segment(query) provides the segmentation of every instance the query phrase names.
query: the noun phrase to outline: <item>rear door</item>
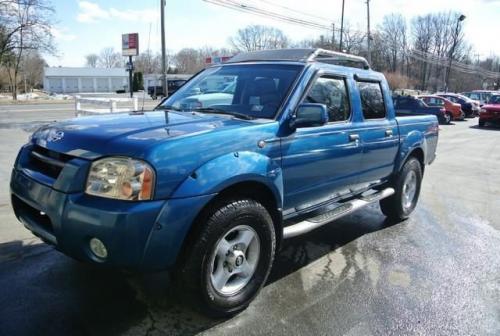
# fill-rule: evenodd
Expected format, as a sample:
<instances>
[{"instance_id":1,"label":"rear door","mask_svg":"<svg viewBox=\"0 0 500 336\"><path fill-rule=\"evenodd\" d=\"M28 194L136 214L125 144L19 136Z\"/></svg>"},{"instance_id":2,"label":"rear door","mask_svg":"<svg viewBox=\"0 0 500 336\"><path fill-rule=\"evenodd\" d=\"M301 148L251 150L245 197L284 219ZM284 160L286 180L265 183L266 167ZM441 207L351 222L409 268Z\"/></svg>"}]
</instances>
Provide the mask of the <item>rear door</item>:
<instances>
[{"instance_id":1,"label":"rear door","mask_svg":"<svg viewBox=\"0 0 500 336\"><path fill-rule=\"evenodd\" d=\"M376 183L390 176L394 168L394 164L399 147L399 131L395 117L389 113L388 97L384 97L381 81L371 81L358 79L356 82L361 102L363 121L358 130L363 149L361 168L358 181L362 184Z\"/></svg>"},{"instance_id":2,"label":"rear door","mask_svg":"<svg viewBox=\"0 0 500 336\"><path fill-rule=\"evenodd\" d=\"M329 115L329 123L319 127L298 128L294 133L282 139L282 159L285 198L285 214L295 211L299 211L321 203L341 195L349 193L349 188L356 184L360 167L362 150L359 139L352 134L353 112L350 102L347 79L342 76L327 73L318 76L313 80L303 99L304 103L318 103L326 105Z\"/></svg>"}]
</instances>

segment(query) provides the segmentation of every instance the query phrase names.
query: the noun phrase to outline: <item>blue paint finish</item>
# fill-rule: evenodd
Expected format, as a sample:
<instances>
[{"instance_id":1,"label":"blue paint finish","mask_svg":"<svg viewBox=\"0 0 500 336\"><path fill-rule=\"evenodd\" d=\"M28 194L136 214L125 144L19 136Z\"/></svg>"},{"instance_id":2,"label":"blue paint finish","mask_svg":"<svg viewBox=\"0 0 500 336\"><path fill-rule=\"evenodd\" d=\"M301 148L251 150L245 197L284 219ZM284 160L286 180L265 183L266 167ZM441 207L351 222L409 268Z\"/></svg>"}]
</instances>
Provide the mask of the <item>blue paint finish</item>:
<instances>
[{"instance_id":1,"label":"blue paint finish","mask_svg":"<svg viewBox=\"0 0 500 336\"><path fill-rule=\"evenodd\" d=\"M186 198L168 200L165 204L157 220L156 224L152 229L150 233L145 247L141 264L142 268L153 270L162 270L173 266L183 244L185 238L193 222L198 214L203 208L215 195L211 194Z\"/></svg>"},{"instance_id":2,"label":"blue paint finish","mask_svg":"<svg viewBox=\"0 0 500 336\"><path fill-rule=\"evenodd\" d=\"M198 168L180 185L172 195L172 198L183 198L209 194L215 194L223 190L232 185L242 182L256 182L266 185L273 193L279 209L282 205L282 193L283 180L279 161L273 160L268 156L258 153L246 151L242 152L235 152L220 156Z\"/></svg>"},{"instance_id":3,"label":"blue paint finish","mask_svg":"<svg viewBox=\"0 0 500 336\"><path fill-rule=\"evenodd\" d=\"M357 183L358 177L356 173L361 163L361 154L362 148L358 142L350 142L349 137L352 127L351 122L345 123L332 123L324 126L299 129L288 137L282 139L282 144L285 209L304 206L318 199L328 198L330 194L339 191L347 186Z\"/></svg>"},{"instance_id":4,"label":"blue paint finish","mask_svg":"<svg viewBox=\"0 0 500 336\"><path fill-rule=\"evenodd\" d=\"M49 125L35 132L29 143L21 149L15 164L11 181L14 209L27 227L66 254L92 262L124 267L147 269L163 269L173 266L196 217L211 199L226 188L242 182L257 182L268 188L274 195L279 211L289 218L318 206L323 202L360 193L364 186L389 180L414 150L423 150L425 165L434 161L438 135L438 124L435 116L396 116L387 82L381 73L320 63L275 62L255 62L244 65L261 64L302 65L293 86L283 98L275 118L246 120L218 114L155 111L142 113L124 113L75 119ZM149 163L156 173L154 199L150 201L134 202L100 198L84 194L86 179L91 163L101 157L124 156L143 160ZM331 123L319 127L293 128L289 123L313 80L323 74L345 78L352 116L348 121ZM382 88L387 114L386 118L378 120L364 120L356 80L378 81ZM33 163L30 154L37 145L55 153L62 153L70 157L57 177L48 176ZM88 245L90 237L98 237L107 245L110 257L105 261L99 260L89 252ZM49 227L40 220L39 211L45 212L52 223ZM64 138L50 142L51 133L64 131ZM360 135L356 142L349 136ZM393 135L386 136L389 129Z\"/></svg>"},{"instance_id":5,"label":"blue paint finish","mask_svg":"<svg viewBox=\"0 0 500 336\"><path fill-rule=\"evenodd\" d=\"M66 194L36 182L22 173L14 170L11 181L11 192L25 203L39 211L43 211L51 220L50 229L38 223L25 211L14 203L14 208L17 216L29 224L29 228L42 238L50 241L50 236L55 236L57 240L55 244L59 250L78 259L122 267L141 268L141 261L146 242L157 217L165 202L161 201L143 202L128 202L91 197L81 193L71 194ZM92 237L96 237L103 241L108 251L109 257L104 261L100 260L91 254L89 248L89 241Z\"/></svg>"}]
</instances>

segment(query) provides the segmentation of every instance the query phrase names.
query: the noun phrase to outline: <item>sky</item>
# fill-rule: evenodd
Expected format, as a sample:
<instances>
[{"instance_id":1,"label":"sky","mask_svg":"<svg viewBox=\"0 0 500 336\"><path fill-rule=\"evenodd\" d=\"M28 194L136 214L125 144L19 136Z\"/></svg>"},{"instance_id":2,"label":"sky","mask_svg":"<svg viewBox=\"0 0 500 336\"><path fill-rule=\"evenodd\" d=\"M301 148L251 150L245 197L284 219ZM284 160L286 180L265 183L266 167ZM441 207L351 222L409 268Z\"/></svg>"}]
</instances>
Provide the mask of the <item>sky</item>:
<instances>
[{"instance_id":1,"label":"sky","mask_svg":"<svg viewBox=\"0 0 500 336\"><path fill-rule=\"evenodd\" d=\"M139 32L140 50L150 49L156 51L160 51L160 0L52 0L55 10L55 24L52 31L58 51L56 56L45 56L50 66L85 66L85 54L96 53L106 47L112 47L119 52L121 48L121 34ZM252 24L270 25L280 29L294 41L317 37L322 34L331 34L326 31L296 25L237 11L219 6L200 0L166 0L165 14L166 34L166 48L173 53L185 47L197 48L207 46L218 48L230 46L228 40L239 29ZM414 16L436 12L453 10L464 14L467 18L463 21L466 37L482 59L494 53L500 56L500 43L497 38L500 33L500 0L370 0L371 26L375 28L386 14L401 13L408 21ZM281 0L240 0L249 4L327 25L333 24L340 28L341 7L342 0L309 0L305 1ZM353 29L366 31L366 0L345 0L345 19Z\"/></svg>"}]
</instances>

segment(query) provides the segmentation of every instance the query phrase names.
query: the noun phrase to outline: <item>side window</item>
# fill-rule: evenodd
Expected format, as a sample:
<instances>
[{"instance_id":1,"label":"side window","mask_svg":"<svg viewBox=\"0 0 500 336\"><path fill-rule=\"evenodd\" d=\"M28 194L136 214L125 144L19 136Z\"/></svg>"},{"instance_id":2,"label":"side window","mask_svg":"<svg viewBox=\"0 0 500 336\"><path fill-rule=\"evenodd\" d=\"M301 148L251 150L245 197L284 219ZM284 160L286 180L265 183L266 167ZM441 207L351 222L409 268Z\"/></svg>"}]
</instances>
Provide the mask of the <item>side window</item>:
<instances>
[{"instance_id":1,"label":"side window","mask_svg":"<svg viewBox=\"0 0 500 336\"><path fill-rule=\"evenodd\" d=\"M380 119L386 117L386 110L381 88L380 83L374 82L368 82L358 81L357 84L359 89L362 106L363 115L365 119Z\"/></svg>"},{"instance_id":2,"label":"side window","mask_svg":"<svg viewBox=\"0 0 500 336\"><path fill-rule=\"evenodd\" d=\"M480 95L476 93L472 93L468 96L472 99L475 100L480 100Z\"/></svg>"},{"instance_id":3,"label":"side window","mask_svg":"<svg viewBox=\"0 0 500 336\"><path fill-rule=\"evenodd\" d=\"M350 117L350 107L345 82L343 79L328 77L319 77L314 83L310 89L305 99L305 102L312 103L318 103L326 105L329 117L329 122L344 121L348 120Z\"/></svg>"}]
</instances>

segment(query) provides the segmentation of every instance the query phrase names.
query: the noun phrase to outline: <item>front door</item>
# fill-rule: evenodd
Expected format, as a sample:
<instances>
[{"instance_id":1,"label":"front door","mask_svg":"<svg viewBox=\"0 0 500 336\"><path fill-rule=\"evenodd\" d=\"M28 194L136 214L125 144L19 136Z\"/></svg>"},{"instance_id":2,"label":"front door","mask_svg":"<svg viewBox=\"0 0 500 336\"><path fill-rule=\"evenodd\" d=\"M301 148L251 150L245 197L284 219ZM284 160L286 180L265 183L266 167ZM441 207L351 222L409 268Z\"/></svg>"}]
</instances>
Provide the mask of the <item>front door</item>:
<instances>
[{"instance_id":1,"label":"front door","mask_svg":"<svg viewBox=\"0 0 500 336\"><path fill-rule=\"evenodd\" d=\"M282 139L282 161L284 184L285 202L284 206L285 214L295 211L302 210L349 192L349 186L356 184L362 150L359 139L351 133L351 127L352 112L345 79L341 77L323 75L316 78L304 98L304 102L325 104L329 114L329 123L319 127L300 128L290 135Z\"/></svg>"}]
</instances>

